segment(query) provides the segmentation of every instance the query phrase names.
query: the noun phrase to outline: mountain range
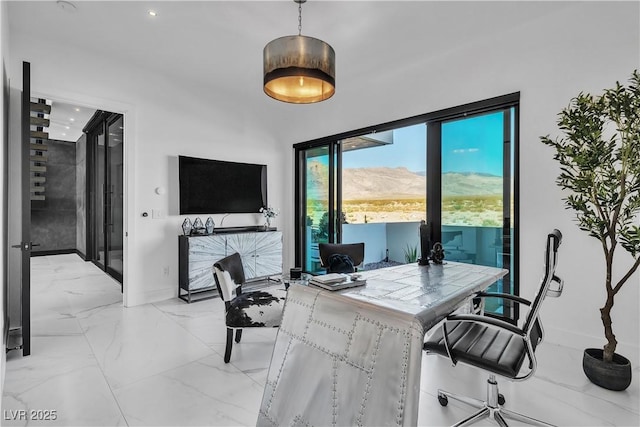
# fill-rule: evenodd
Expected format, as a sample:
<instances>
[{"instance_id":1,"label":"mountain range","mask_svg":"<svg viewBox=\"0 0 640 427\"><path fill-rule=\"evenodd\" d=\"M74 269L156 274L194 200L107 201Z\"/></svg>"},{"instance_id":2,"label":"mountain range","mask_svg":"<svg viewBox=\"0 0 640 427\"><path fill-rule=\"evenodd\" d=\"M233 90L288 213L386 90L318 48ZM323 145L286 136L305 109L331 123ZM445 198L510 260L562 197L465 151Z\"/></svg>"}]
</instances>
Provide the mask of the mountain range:
<instances>
[{"instance_id":1,"label":"mountain range","mask_svg":"<svg viewBox=\"0 0 640 427\"><path fill-rule=\"evenodd\" d=\"M368 200L422 198L426 193L426 178L424 172L413 172L403 167L369 167L343 169L342 183L343 195L343 200ZM488 195L501 195L503 190L503 177L483 173L463 172L465 173L447 172L442 175L443 191L443 196ZM327 166L319 162L310 161L307 168L308 194L309 199L323 200L327 198L328 178Z\"/></svg>"}]
</instances>

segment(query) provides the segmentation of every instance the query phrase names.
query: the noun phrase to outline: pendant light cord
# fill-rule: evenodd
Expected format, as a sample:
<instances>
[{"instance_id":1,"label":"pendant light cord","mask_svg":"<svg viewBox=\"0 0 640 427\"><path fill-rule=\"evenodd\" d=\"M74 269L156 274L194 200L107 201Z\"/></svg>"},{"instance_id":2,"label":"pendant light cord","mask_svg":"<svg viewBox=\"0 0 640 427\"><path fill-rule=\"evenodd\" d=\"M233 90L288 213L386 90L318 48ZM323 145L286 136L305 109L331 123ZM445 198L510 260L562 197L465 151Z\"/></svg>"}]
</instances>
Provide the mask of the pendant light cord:
<instances>
[{"instance_id":1,"label":"pendant light cord","mask_svg":"<svg viewBox=\"0 0 640 427\"><path fill-rule=\"evenodd\" d=\"M302 3L299 3L298 12L299 12L298 23L298 33L299 37L301 35L302 23Z\"/></svg>"}]
</instances>

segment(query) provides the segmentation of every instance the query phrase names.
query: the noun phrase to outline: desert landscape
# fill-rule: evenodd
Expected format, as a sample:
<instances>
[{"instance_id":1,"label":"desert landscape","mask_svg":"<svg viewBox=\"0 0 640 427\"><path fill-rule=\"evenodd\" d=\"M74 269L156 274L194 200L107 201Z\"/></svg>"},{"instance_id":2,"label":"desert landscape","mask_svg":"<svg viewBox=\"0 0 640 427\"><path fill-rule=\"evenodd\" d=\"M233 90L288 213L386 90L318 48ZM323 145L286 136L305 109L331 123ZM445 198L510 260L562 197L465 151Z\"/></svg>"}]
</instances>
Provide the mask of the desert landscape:
<instances>
[{"instance_id":1,"label":"desert landscape","mask_svg":"<svg viewBox=\"0 0 640 427\"><path fill-rule=\"evenodd\" d=\"M396 168L377 167L373 168L356 168L344 169L342 178L343 212L348 223L372 223L418 221L426 219L426 178L424 173L410 171L402 167ZM443 196L442 216L443 224L450 225L482 226L491 227L502 226L503 210L502 190L503 181L501 176L473 173L461 173L449 172L442 175ZM308 204L307 214L316 226L327 209L327 172L325 164L309 162L307 172L307 196Z\"/></svg>"}]
</instances>

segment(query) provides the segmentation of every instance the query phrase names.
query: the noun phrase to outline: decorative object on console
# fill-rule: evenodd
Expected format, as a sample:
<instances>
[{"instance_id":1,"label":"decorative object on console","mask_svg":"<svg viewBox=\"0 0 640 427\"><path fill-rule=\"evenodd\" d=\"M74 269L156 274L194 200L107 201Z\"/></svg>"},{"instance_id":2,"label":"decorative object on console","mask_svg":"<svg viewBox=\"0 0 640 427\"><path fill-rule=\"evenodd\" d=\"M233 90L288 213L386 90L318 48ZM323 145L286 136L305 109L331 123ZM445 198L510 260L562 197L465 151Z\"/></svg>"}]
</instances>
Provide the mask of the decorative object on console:
<instances>
[{"instance_id":1,"label":"decorative object on console","mask_svg":"<svg viewBox=\"0 0 640 427\"><path fill-rule=\"evenodd\" d=\"M205 223L205 228L207 236L208 235L212 234L215 226L215 224L212 218L213 217L208 217Z\"/></svg>"},{"instance_id":2,"label":"decorative object on console","mask_svg":"<svg viewBox=\"0 0 640 427\"><path fill-rule=\"evenodd\" d=\"M265 219L265 227L266 229L270 228L271 224L271 219L276 217L279 213L279 211L271 207L261 207L259 211L262 213Z\"/></svg>"},{"instance_id":3,"label":"decorative object on console","mask_svg":"<svg viewBox=\"0 0 640 427\"><path fill-rule=\"evenodd\" d=\"M302 4L307 0L294 0L298 5L298 35L285 36L273 40L266 45L263 52L263 79L264 91L268 96L283 102L304 104L322 101L330 98L335 92L335 53L332 47L323 41L315 38L301 35L302 23Z\"/></svg>"},{"instance_id":4,"label":"decorative object on console","mask_svg":"<svg viewBox=\"0 0 640 427\"><path fill-rule=\"evenodd\" d=\"M191 234L194 235L204 235L206 234L206 230L200 218L198 216L193 223L193 226Z\"/></svg>"},{"instance_id":5,"label":"decorative object on console","mask_svg":"<svg viewBox=\"0 0 640 427\"><path fill-rule=\"evenodd\" d=\"M191 234L192 228L192 224L190 219L186 217L182 224L183 235L188 236Z\"/></svg>"},{"instance_id":6,"label":"decorative object on console","mask_svg":"<svg viewBox=\"0 0 640 427\"><path fill-rule=\"evenodd\" d=\"M639 113L640 109L640 73L636 69L632 74L629 85L624 86L617 82L614 88L605 90L601 97L583 93L572 99L569 105L559 113L558 127L565 135L552 140L547 136L541 138L542 143L555 149L554 158L559 162L561 171L556 181L557 185L570 193L564 200L566 207L574 210L579 228L598 240L603 250L606 273L602 282L606 292L606 300L599 313L604 329L605 344L601 356L588 349L584 351L583 368L587 377L597 385L616 390L624 390L630 384L632 368L626 359L615 353L617 341L613 331L611 313L616 295L628 281L637 285L637 280L631 280L640 266L640 228L636 225L640 207L640 143ZM615 262L615 250L620 247L630 255L632 261L624 267ZM595 369L595 358L600 358L601 366ZM581 260L585 266L592 264L591 260ZM593 278L594 285L598 283L598 279ZM588 288L584 292L594 292Z\"/></svg>"},{"instance_id":7,"label":"decorative object on console","mask_svg":"<svg viewBox=\"0 0 640 427\"><path fill-rule=\"evenodd\" d=\"M442 264L444 260L445 256L445 252L440 242L436 242L433 247L432 251L431 252L431 257L434 263L437 264Z\"/></svg>"}]
</instances>

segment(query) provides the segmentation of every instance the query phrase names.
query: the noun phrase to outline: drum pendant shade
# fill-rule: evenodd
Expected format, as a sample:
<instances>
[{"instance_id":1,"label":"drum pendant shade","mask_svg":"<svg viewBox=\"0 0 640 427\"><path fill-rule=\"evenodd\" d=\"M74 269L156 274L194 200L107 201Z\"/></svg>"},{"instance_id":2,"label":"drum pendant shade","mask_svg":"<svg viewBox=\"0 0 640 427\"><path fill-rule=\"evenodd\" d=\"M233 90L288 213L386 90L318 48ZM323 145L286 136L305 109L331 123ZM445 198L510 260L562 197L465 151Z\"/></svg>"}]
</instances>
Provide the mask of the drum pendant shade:
<instances>
[{"instance_id":1,"label":"drum pendant shade","mask_svg":"<svg viewBox=\"0 0 640 427\"><path fill-rule=\"evenodd\" d=\"M329 99L335 92L335 53L332 47L320 39L299 35L284 36L273 40L266 45L263 52L263 78L264 92L269 96L277 100L290 103L313 103ZM299 33L301 30L301 7L299 7ZM304 0L293 0L297 3L302 4Z\"/></svg>"}]
</instances>

